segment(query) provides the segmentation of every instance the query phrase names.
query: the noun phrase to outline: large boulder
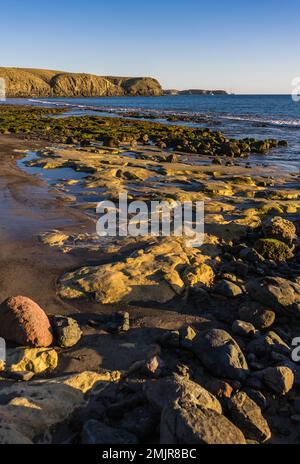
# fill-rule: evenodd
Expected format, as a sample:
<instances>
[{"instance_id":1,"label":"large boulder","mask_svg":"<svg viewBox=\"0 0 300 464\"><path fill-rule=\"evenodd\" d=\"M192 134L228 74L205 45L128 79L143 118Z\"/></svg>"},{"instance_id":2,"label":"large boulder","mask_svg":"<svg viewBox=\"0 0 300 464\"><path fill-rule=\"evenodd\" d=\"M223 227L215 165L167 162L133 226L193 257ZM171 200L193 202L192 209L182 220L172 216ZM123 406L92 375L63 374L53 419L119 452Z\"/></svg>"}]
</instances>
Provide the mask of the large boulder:
<instances>
[{"instance_id":1,"label":"large boulder","mask_svg":"<svg viewBox=\"0 0 300 464\"><path fill-rule=\"evenodd\" d=\"M222 407L218 400L209 392L200 385L194 382L176 374L172 376L163 378L158 380L150 380L145 383L144 388L144 393L147 399L157 410L161 410L165 407L170 405L177 400L187 400L204 407L214 410L219 413L222 413Z\"/></svg>"},{"instance_id":2,"label":"large boulder","mask_svg":"<svg viewBox=\"0 0 300 464\"><path fill-rule=\"evenodd\" d=\"M256 440L260 442L263 442L267 440L271 437L271 432L267 422L263 416L260 407L244 392L240 391L229 399L228 404L231 419L243 432L246 438Z\"/></svg>"},{"instance_id":3,"label":"large boulder","mask_svg":"<svg viewBox=\"0 0 300 464\"><path fill-rule=\"evenodd\" d=\"M199 359L211 372L213 374L218 377L240 380L244 379L248 372L248 366L244 355L236 341L232 338L230 334L223 330L219 329L211 329L205 332L199 332L197 336L193 340L191 349Z\"/></svg>"},{"instance_id":4,"label":"large boulder","mask_svg":"<svg viewBox=\"0 0 300 464\"><path fill-rule=\"evenodd\" d=\"M162 413L160 431L160 443L168 445L185 444L183 445L196 444L246 444L245 438L242 432L224 416L210 409L206 409L191 402L178 402L165 408Z\"/></svg>"},{"instance_id":5,"label":"large boulder","mask_svg":"<svg viewBox=\"0 0 300 464\"><path fill-rule=\"evenodd\" d=\"M0 421L0 444L29 443L36 440L39 436L39 442L44 443L48 442L54 428L68 419L76 409L84 406L86 401L85 394L97 383L101 384L101 374L94 372L86 371L79 374L45 380L32 381L26 384L17 382L1 388Z\"/></svg>"},{"instance_id":6,"label":"large boulder","mask_svg":"<svg viewBox=\"0 0 300 464\"><path fill-rule=\"evenodd\" d=\"M252 298L280 313L286 314L289 313L296 316L300 314L300 285L287 279L280 277L268 277L270 276L260 279L254 279L248 282L247 288L249 293Z\"/></svg>"},{"instance_id":7,"label":"large boulder","mask_svg":"<svg viewBox=\"0 0 300 464\"><path fill-rule=\"evenodd\" d=\"M49 320L46 314L39 305L32 300L24 296L17 296L6 299L0 306L0 336L19 345L37 347L47 347L52 344L53 339L51 327Z\"/></svg>"},{"instance_id":8,"label":"large boulder","mask_svg":"<svg viewBox=\"0 0 300 464\"><path fill-rule=\"evenodd\" d=\"M274 217L268 217L263 220L262 225L262 229L265 237L269 237L274 238L286 243L291 244L296 237L296 227L291 221L284 219L279 216Z\"/></svg>"}]
</instances>

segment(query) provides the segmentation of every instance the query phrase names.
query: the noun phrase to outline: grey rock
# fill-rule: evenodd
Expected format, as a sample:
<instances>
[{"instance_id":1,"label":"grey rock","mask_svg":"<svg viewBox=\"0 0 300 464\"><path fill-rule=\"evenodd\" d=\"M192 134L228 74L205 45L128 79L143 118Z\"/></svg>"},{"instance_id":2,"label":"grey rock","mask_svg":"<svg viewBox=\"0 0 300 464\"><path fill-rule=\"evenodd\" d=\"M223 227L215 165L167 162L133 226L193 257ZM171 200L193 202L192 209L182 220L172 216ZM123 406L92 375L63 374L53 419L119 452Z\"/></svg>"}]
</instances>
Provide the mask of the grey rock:
<instances>
[{"instance_id":1,"label":"grey rock","mask_svg":"<svg viewBox=\"0 0 300 464\"><path fill-rule=\"evenodd\" d=\"M200 332L193 341L192 350L205 367L210 370L213 375L223 378L229 378L235 380L243 380L248 373L248 366L244 355L236 341L226 331L219 329L211 329L205 332Z\"/></svg>"},{"instance_id":2,"label":"grey rock","mask_svg":"<svg viewBox=\"0 0 300 464\"><path fill-rule=\"evenodd\" d=\"M127 411L119 425L121 429L124 429L129 432L136 436L140 439L144 439L153 433L153 430L155 430L157 424L159 424L159 415L155 412L150 404L146 404L136 408L131 411Z\"/></svg>"},{"instance_id":3,"label":"grey rock","mask_svg":"<svg viewBox=\"0 0 300 464\"><path fill-rule=\"evenodd\" d=\"M75 345L80 339L82 335L82 332L77 322L73 318L62 316L56 315L50 317L50 320L55 340L55 341L60 347L65 348L71 347Z\"/></svg>"},{"instance_id":4,"label":"grey rock","mask_svg":"<svg viewBox=\"0 0 300 464\"><path fill-rule=\"evenodd\" d=\"M248 282L247 289L251 297L266 306L270 307L275 311L281 314L299 316L300 314L300 285L289 280L279 277L267 277L260 279L254 279Z\"/></svg>"},{"instance_id":5,"label":"grey rock","mask_svg":"<svg viewBox=\"0 0 300 464\"><path fill-rule=\"evenodd\" d=\"M233 332L238 335L244 337L250 337L255 334L256 330L254 326L254 325L249 322L241 321L242 320L237 320L233 322L232 327Z\"/></svg>"},{"instance_id":6,"label":"grey rock","mask_svg":"<svg viewBox=\"0 0 300 464\"><path fill-rule=\"evenodd\" d=\"M276 316L274 311L265 308L255 302L250 302L241 306L239 309L239 317L244 321L252 323L257 330L263 330L269 328L274 324Z\"/></svg>"},{"instance_id":7,"label":"grey rock","mask_svg":"<svg viewBox=\"0 0 300 464\"><path fill-rule=\"evenodd\" d=\"M268 424L262 414L261 409L245 392L241 391L230 398L228 402L229 412L230 410L230 416L233 422L244 434L247 439L252 439L261 442L268 440L271 436L271 432Z\"/></svg>"},{"instance_id":8,"label":"grey rock","mask_svg":"<svg viewBox=\"0 0 300 464\"><path fill-rule=\"evenodd\" d=\"M172 404L177 400L187 400L206 408L212 409L220 413L223 411L220 403L217 398L200 385L181 376L174 374L173 376L164 378L157 380L150 380L145 383L143 389L145 395L148 401L158 410L162 410L163 408Z\"/></svg>"},{"instance_id":9,"label":"grey rock","mask_svg":"<svg viewBox=\"0 0 300 464\"><path fill-rule=\"evenodd\" d=\"M265 334L250 342L247 347L247 351L253 353L258 356L263 356L268 355L274 352L289 356L291 350L289 346L273 331L269 331L269 332Z\"/></svg>"},{"instance_id":10,"label":"grey rock","mask_svg":"<svg viewBox=\"0 0 300 464\"><path fill-rule=\"evenodd\" d=\"M90 419L84 425L81 434L81 439L83 444L137 444L138 441L136 436L124 430L110 427L104 423L96 420Z\"/></svg>"},{"instance_id":11,"label":"grey rock","mask_svg":"<svg viewBox=\"0 0 300 464\"><path fill-rule=\"evenodd\" d=\"M239 286L232 282L228 280L221 280L216 283L216 284L214 288L214 292L217 293L226 297L233 298L238 296L242 294L242 290Z\"/></svg>"},{"instance_id":12,"label":"grey rock","mask_svg":"<svg viewBox=\"0 0 300 464\"><path fill-rule=\"evenodd\" d=\"M300 387L300 366L289 359L286 359L279 364L281 365L287 367L291 369L294 375L294 379L295 385L296 387Z\"/></svg>"},{"instance_id":13,"label":"grey rock","mask_svg":"<svg viewBox=\"0 0 300 464\"><path fill-rule=\"evenodd\" d=\"M182 403L176 403L165 408L162 413L160 431L160 443L169 445L180 444L188 445L189 444L246 444L245 438L242 432L224 416L210 409L206 409L190 402L184 402Z\"/></svg>"},{"instance_id":14,"label":"grey rock","mask_svg":"<svg viewBox=\"0 0 300 464\"><path fill-rule=\"evenodd\" d=\"M264 394L261 391L247 387L244 389L247 394L261 409L263 412L268 406L268 401Z\"/></svg>"},{"instance_id":15,"label":"grey rock","mask_svg":"<svg viewBox=\"0 0 300 464\"><path fill-rule=\"evenodd\" d=\"M270 367L263 370L256 374L263 380L263 381L266 386L276 393L283 395L287 394L294 386L294 375L291 369L285 366L278 366L274 367Z\"/></svg>"}]
</instances>

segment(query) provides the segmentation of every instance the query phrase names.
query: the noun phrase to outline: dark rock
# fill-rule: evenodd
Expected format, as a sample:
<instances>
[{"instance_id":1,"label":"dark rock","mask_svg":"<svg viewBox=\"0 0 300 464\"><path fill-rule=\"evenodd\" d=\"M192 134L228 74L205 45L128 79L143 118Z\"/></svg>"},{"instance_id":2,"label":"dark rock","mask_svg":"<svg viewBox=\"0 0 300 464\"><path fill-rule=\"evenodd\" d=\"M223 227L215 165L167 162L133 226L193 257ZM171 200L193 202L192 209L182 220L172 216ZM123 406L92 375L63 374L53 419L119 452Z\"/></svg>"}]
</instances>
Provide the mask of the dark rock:
<instances>
[{"instance_id":1,"label":"dark rock","mask_svg":"<svg viewBox=\"0 0 300 464\"><path fill-rule=\"evenodd\" d=\"M290 259L294 256L293 252L293 248L292 248L285 243L279 240L271 238L263 238L265 239L260 239L256 242L254 246L256 251L266 259L271 260L278 262L283 262Z\"/></svg>"},{"instance_id":2,"label":"dark rock","mask_svg":"<svg viewBox=\"0 0 300 464\"><path fill-rule=\"evenodd\" d=\"M262 357L263 356L271 354L273 352L281 353L285 355L289 355L291 350L289 346L275 333L275 332L271 331L267 333L250 342L247 347L247 351L254 354Z\"/></svg>"},{"instance_id":3,"label":"dark rock","mask_svg":"<svg viewBox=\"0 0 300 464\"><path fill-rule=\"evenodd\" d=\"M274 311L266 309L258 304L259 303L250 302L241 306L239 309L239 315L241 319L254 325L255 329L261 330L266 329L270 327L274 324L276 316Z\"/></svg>"},{"instance_id":4,"label":"dark rock","mask_svg":"<svg viewBox=\"0 0 300 464\"><path fill-rule=\"evenodd\" d=\"M84 424L81 434L82 444L137 444L138 442L137 437L131 433L124 430L110 427L104 423L96 420L91 419Z\"/></svg>"},{"instance_id":5,"label":"dark rock","mask_svg":"<svg viewBox=\"0 0 300 464\"><path fill-rule=\"evenodd\" d=\"M111 319L104 327L106 331L113 333L127 332L130 328L130 325L129 312L120 311L119 312L113 313L111 317Z\"/></svg>"},{"instance_id":6,"label":"dark rock","mask_svg":"<svg viewBox=\"0 0 300 464\"><path fill-rule=\"evenodd\" d=\"M228 280L219 280L214 287L214 292L230 298L232 298L240 295L243 293L240 287L234 283Z\"/></svg>"},{"instance_id":7,"label":"dark rock","mask_svg":"<svg viewBox=\"0 0 300 464\"><path fill-rule=\"evenodd\" d=\"M239 320L235 320L232 325L232 329L234 333L240 336L245 337L250 337L254 335L256 331L255 327L249 322L247 322Z\"/></svg>"},{"instance_id":8,"label":"dark rock","mask_svg":"<svg viewBox=\"0 0 300 464\"><path fill-rule=\"evenodd\" d=\"M117 138L108 136L110 137L107 137L103 138L103 146L109 147L112 148L118 148L120 146L120 142Z\"/></svg>"},{"instance_id":9,"label":"dark rock","mask_svg":"<svg viewBox=\"0 0 300 464\"><path fill-rule=\"evenodd\" d=\"M271 436L271 432L267 422L263 416L260 408L245 392L241 391L230 398L228 405L231 419L242 431L247 439L252 439L261 442L268 440Z\"/></svg>"},{"instance_id":10,"label":"dark rock","mask_svg":"<svg viewBox=\"0 0 300 464\"><path fill-rule=\"evenodd\" d=\"M169 445L182 444L186 445L193 444L246 444L245 439L242 432L224 416L210 409L204 408L191 402L178 402L165 408L162 413L160 431L160 443Z\"/></svg>"},{"instance_id":11,"label":"dark rock","mask_svg":"<svg viewBox=\"0 0 300 464\"><path fill-rule=\"evenodd\" d=\"M131 433L136 436L140 439L144 439L152 434L156 427L159 422L159 417L153 409L152 405L143 405L136 408L131 411L128 411L122 420L119 425L121 429L123 429Z\"/></svg>"},{"instance_id":12,"label":"dark rock","mask_svg":"<svg viewBox=\"0 0 300 464\"><path fill-rule=\"evenodd\" d=\"M285 395L287 393L293 388L294 384L294 375L291 369L285 366L279 366L275 367L270 367L263 370L255 374L260 378L261 378L266 386L276 393L281 395Z\"/></svg>"},{"instance_id":13,"label":"dark rock","mask_svg":"<svg viewBox=\"0 0 300 464\"><path fill-rule=\"evenodd\" d=\"M255 279L248 282L247 288L249 293L252 298L280 313L287 315L289 314L297 316L300 312L300 285L282 277L266 277L261 279Z\"/></svg>"},{"instance_id":14,"label":"dark rock","mask_svg":"<svg viewBox=\"0 0 300 464\"><path fill-rule=\"evenodd\" d=\"M232 394L233 390L232 386L229 383L219 379L212 379L214 380L210 380L206 385L206 388L216 397L221 399L226 398L230 398Z\"/></svg>"},{"instance_id":15,"label":"dark rock","mask_svg":"<svg viewBox=\"0 0 300 464\"><path fill-rule=\"evenodd\" d=\"M164 378L157 380L147 381L144 385L144 394L147 399L157 410L161 410L165 407L173 403L177 400L187 400L204 407L212 409L220 413L222 412L222 408L218 400L213 395L200 385L181 376L174 374L173 376Z\"/></svg>"},{"instance_id":16,"label":"dark rock","mask_svg":"<svg viewBox=\"0 0 300 464\"><path fill-rule=\"evenodd\" d=\"M0 372L1 377L18 381L27 381L31 380L34 376L35 375L34 372L30 371L17 371L5 370L7 371Z\"/></svg>"},{"instance_id":17,"label":"dark rock","mask_svg":"<svg viewBox=\"0 0 300 464\"><path fill-rule=\"evenodd\" d=\"M261 409L263 411L268 407L268 403L267 399L263 394L263 393L258 390L246 387L245 389L244 389L247 394Z\"/></svg>"},{"instance_id":18,"label":"dark rock","mask_svg":"<svg viewBox=\"0 0 300 464\"><path fill-rule=\"evenodd\" d=\"M246 360L238 344L226 331L219 329L211 329L206 332L199 333L193 341L192 350L202 363L216 376L223 378L228 378L236 380L242 380L248 373L248 368Z\"/></svg>"},{"instance_id":19,"label":"dark rock","mask_svg":"<svg viewBox=\"0 0 300 464\"><path fill-rule=\"evenodd\" d=\"M49 320L45 312L35 302L28 298L23 296L18 296L14 297L11 297L4 301L0 306L0 336L19 345L37 347L47 347L52 344L53 339L52 332Z\"/></svg>"},{"instance_id":20,"label":"dark rock","mask_svg":"<svg viewBox=\"0 0 300 464\"><path fill-rule=\"evenodd\" d=\"M55 342L62 348L66 348L74 346L81 338L82 332L79 326L75 320L69 317L61 316L55 315L57 316L50 316L50 320L53 332L55 338Z\"/></svg>"}]
</instances>

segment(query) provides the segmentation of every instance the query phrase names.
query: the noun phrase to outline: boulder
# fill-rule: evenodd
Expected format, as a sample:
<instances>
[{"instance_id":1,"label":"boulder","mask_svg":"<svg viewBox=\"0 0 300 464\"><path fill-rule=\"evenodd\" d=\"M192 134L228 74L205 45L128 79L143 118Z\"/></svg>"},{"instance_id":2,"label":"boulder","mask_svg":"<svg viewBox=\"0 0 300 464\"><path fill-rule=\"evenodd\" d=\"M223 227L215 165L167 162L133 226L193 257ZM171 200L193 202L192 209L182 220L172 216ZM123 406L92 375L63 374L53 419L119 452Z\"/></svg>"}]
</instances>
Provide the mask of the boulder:
<instances>
[{"instance_id":1,"label":"boulder","mask_svg":"<svg viewBox=\"0 0 300 464\"><path fill-rule=\"evenodd\" d=\"M260 239L256 241L254 246L256 251L262 256L266 259L271 260L278 262L283 262L292 258L293 258L294 254L293 252L294 248L281 241L277 239L269 238L263 238L265 239Z\"/></svg>"},{"instance_id":2,"label":"boulder","mask_svg":"<svg viewBox=\"0 0 300 464\"><path fill-rule=\"evenodd\" d=\"M300 313L300 285L287 279L280 277L270 277L268 276L261 279L254 279L248 282L247 287L250 296L264 305L272 308L276 312L286 315L290 314L296 316Z\"/></svg>"},{"instance_id":3,"label":"boulder","mask_svg":"<svg viewBox=\"0 0 300 464\"><path fill-rule=\"evenodd\" d=\"M255 327L249 322L247 322L239 320L235 320L232 325L232 329L234 333L240 336L245 337L250 337L254 335L256 331Z\"/></svg>"},{"instance_id":4,"label":"boulder","mask_svg":"<svg viewBox=\"0 0 300 464\"><path fill-rule=\"evenodd\" d=\"M165 407L173 403L177 400L187 400L204 407L221 413L222 409L221 405L214 395L213 395L200 385L194 382L176 374L170 377L165 377L161 379L148 381L145 383L143 391L147 399L157 410L161 410Z\"/></svg>"},{"instance_id":5,"label":"boulder","mask_svg":"<svg viewBox=\"0 0 300 464\"><path fill-rule=\"evenodd\" d=\"M205 332L199 332L197 336L193 341L191 349L208 370L209 369L213 375L223 378L228 378L236 380L243 380L248 373L248 366L244 355L236 341L225 331L220 329L219 329L211 329Z\"/></svg>"},{"instance_id":6,"label":"boulder","mask_svg":"<svg viewBox=\"0 0 300 464\"><path fill-rule=\"evenodd\" d=\"M47 347L52 344L53 339L51 327L49 320L46 314L39 305L30 299L24 296L18 296L14 297L11 297L4 301L0 306L0 336L19 345L37 347Z\"/></svg>"},{"instance_id":7,"label":"boulder","mask_svg":"<svg viewBox=\"0 0 300 464\"><path fill-rule=\"evenodd\" d=\"M19 347L17 348L13 348L7 349L6 361L5 365L5 369L14 372L23 372L28 371L37 374L41 373L47 370L52 370L56 368L58 363L58 355L55 349L49 348L27 348Z\"/></svg>"},{"instance_id":8,"label":"boulder","mask_svg":"<svg viewBox=\"0 0 300 464\"><path fill-rule=\"evenodd\" d=\"M288 244L291 244L296 238L296 228L294 224L290 221L283 218L279 216L273 217L268 217L262 221L262 229L265 237L270 237L279 240Z\"/></svg>"},{"instance_id":9,"label":"boulder","mask_svg":"<svg viewBox=\"0 0 300 464\"><path fill-rule=\"evenodd\" d=\"M126 430L136 436L140 439L144 439L152 434L159 422L159 415L150 404L144 404L126 412L123 417L119 425L121 429Z\"/></svg>"},{"instance_id":10,"label":"boulder","mask_svg":"<svg viewBox=\"0 0 300 464\"><path fill-rule=\"evenodd\" d=\"M81 439L83 444L95 445L96 444L127 444L137 444L138 442L137 437L131 433L121 429L113 428L107 425L103 422L91 419L84 424L81 434Z\"/></svg>"},{"instance_id":11,"label":"boulder","mask_svg":"<svg viewBox=\"0 0 300 464\"><path fill-rule=\"evenodd\" d=\"M62 316L56 315L50 317L50 320L55 340L55 343L59 346L63 348L68 348L73 346L81 339L82 332L77 322L73 318Z\"/></svg>"},{"instance_id":12,"label":"boulder","mask_svg":"<svg viewBox=\"0 0 300 464\"><path fill-rule=\"evenodd\" d=\"M97 382L101 382L101 376L94 372L85 371L80 374L44 380L32 381L29 383L14 383L1 389L0 422L1 426L0 431L0 443L29 443L33 441L38 437L40 443L48 442L53 429L60 424L68 419L75 410L85 405L85 398L84 394L90 390Z\"/></svg>"},{"instance_id":13,"label":"boulder","mask_svg":"<svg viewBox=\"0 0 300 464\"><path fill-rule=\"evenodd\" d=\"M214 292L222 295L226 297L232 298L240 295L243 293L241 288L239 286L232 282L226 279L218 281L214 288Z\"/></svg>"},{"instance_id":14,"label":"boulder","mask_svg":"<svg viewBox=\"0 0 300 464\"><path fill-rule=\"evenodd\" d=\"M228 405L230 413L230 416L233 422L244 434L247 439L251 439L263 442L267 440L271 437L271 432L267 422L263 416L260 408L245 392L241 391L230 398Z\"/></svg>"},{"instance_id":15,"label":"boulder","mask_svg":"<svg viewBox=\"0 0 300 464\"><path fill-rule=\"evenodd\" d=\"M259 377L261 377L266 386L276 393L282 395L286 394L293 388L294 384L294 376L293 372L289 367L283 366L279 366L275 367L270 367L263 370L259 372Z\"/></svg>"},{"instance_id":16,"label":"boulder","mask_svg":"<svg viewBox=\"0 0 300 464\"><path fill-rule=\"evenodd\" d=\"M161 417L160 436L160 444L173 445L182 444L186 445L195 444L246 444L245 438L242 432L224 416L210 409L207 409L191 402L178 402L169 406L164 409Z\"/></svg>"},{"instance_id":17,"label":"boulder","mask_svg":"<svg viewBox=\"0 0 300 464\"><path fill-rule=\"evenodd\" d=\"M274 311L265 308L255 302L250 302L244 305L239 308L239 315L242 320L251 323L256 329L261 330L266 329L270 327L274 324L276 316Z\"/></svg>"},{"instance_id":18,"label":"boulder","mask_svg":"<svg viewBox=\"0 0 300 464\"><path fill-rule=\"evenodd\" d=\"M265 334L250 342L247 347L247 351L256 355L261 356L269 355L273 352L280 353L288 356L290 353L290 348L274 331L270 331Z\"/></svg>"}]
</instances>

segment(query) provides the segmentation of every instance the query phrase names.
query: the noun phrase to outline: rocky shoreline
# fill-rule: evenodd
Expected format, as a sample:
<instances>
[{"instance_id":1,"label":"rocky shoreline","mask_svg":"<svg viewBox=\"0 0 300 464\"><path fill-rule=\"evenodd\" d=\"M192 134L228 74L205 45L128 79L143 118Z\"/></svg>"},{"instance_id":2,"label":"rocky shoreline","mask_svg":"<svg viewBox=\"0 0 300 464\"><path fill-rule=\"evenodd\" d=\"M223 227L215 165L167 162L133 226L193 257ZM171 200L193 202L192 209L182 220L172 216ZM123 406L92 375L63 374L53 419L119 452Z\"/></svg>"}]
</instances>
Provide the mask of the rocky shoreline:
<instances>
[{"instance_id":1,"label":"rocky shoreline","mask_svg":"<svg viewBox=\"0 0 300 464\"><path fill-rule=\"evenodd\" d=\"M15 134L26 142L23 152L42 140L43 146L35 148L36 158L24 162L24 166L46 172L68 168L74 171L74 179L56 178L48 194L58 196L65 209L85 216L90 225L82 231L71 224L41 230L38 237L32 236L32 246L44 253L55 254L56 260L81 259L59 272L51 290L57 301L51 308L36 297L6 295L0 309L0 335L9 341L7 362L1 370L0 443L111 443L212 444L299 443L300 437L300 368L293 356L293 340L299 336L300 284L300 201L299 174L283 174L274 167L251 166L251 153L260 153L262 157L273 147L285 146L285 141L229 140L222 133L119 118L90 117L59 119L49 118L50 110L6 107L1 113L0 140ZM178 201L203 200L205 204L205 242L199 249L188 248L182 239L174 237L130 237L103 242L94 232L96 218L94 213L98 198L115 200L120 192L126 192L129 199ZM249 165L241 160L249 155ZM86 173L79 180L76 173Z\"/></svg>"}]
</instances>

